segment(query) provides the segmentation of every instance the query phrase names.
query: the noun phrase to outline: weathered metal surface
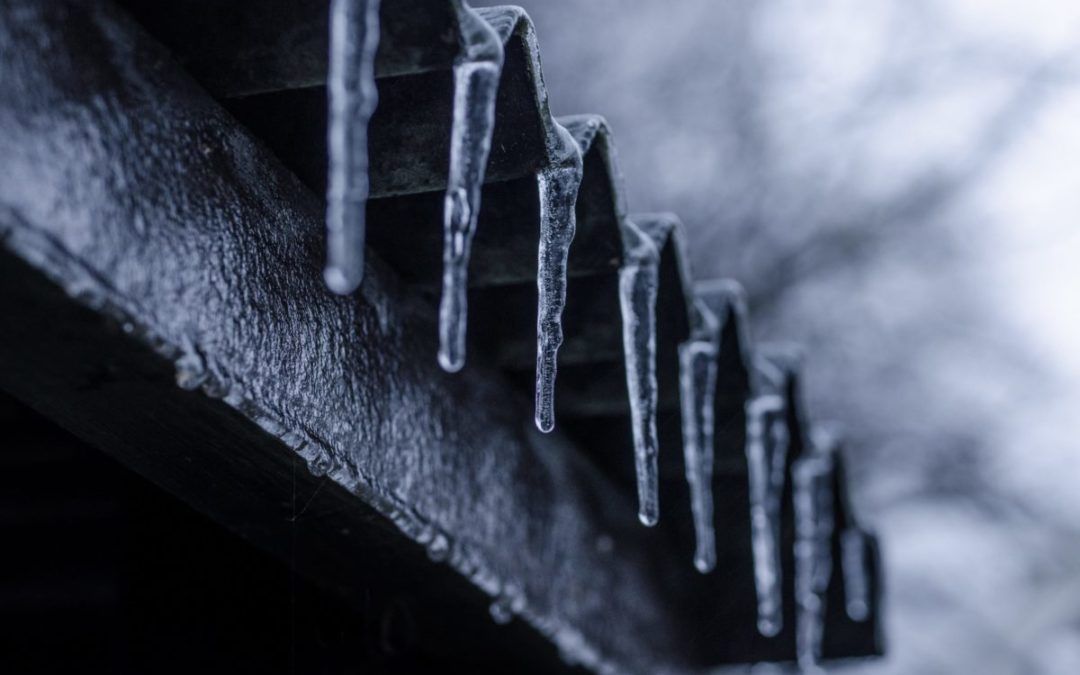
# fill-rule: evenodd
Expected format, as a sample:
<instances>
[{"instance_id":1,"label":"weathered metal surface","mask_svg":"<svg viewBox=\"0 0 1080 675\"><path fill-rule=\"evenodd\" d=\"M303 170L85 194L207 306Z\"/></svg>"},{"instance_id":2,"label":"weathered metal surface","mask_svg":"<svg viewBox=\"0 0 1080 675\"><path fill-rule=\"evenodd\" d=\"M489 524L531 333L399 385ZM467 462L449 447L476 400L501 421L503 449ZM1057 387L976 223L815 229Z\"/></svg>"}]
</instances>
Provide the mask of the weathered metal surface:
<instances>
[{"instance_id":1,"label":"weathered metal surface","mask_svg":"<svg viewBox=\"0 0 1080 675\"><path fill-rule=\"evenodd\" d=\"M359 561L390 559L435 598L459 600L464 622L492 600L561 647L567 657L594 666L646 672L683 663L672 607L646 573L656 565L674 570L676 563L666 552L646 549L646 537L609 515L633 510L559 435L543 437L531 429L523 402L479 365L448 377L428 358L434 332L427 307L401 287L381 261L371 256L361 293L354 298L335 297L321 286L320 203L250 136L171 64L165 52L107 4L10 2L4 8L1 154L5 165L0 191L5 311L3 385L216 518L277 553L288 539L288 514L272 506L297 482L309 489L326 476L327 516L311 526L324 543L294 564L345 594L355 589ZM473 583L482 595L426 561L422 547Z\"/></svg>"}]
</instances>

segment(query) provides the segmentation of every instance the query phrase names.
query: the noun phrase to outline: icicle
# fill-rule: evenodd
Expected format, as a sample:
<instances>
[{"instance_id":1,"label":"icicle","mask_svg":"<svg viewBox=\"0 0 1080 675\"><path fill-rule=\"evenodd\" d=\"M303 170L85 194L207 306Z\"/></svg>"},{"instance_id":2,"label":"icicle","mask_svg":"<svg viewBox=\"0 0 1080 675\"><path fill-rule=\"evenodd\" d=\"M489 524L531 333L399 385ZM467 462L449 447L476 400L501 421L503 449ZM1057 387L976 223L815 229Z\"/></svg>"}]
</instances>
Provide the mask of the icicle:
<instances>
[{"instance_id":1,"label":"icicle","mask_svg":"<svg viewBox=\"0 0 1080 675\"><path fill-rule=\"evenodd\" d=\"M845 597L845 609L847 614L852 621L862 622L867 620L869 616L869 587L865 538L862 532L854 528L848 528L842 533L841 542L842 565Z\"/></svg>"},{"instance_id":2,"label":"icicle","mask_svg":"<svg viewBox=\"0 0 1080 675\"><path fill-rule=\"evenodd\" d=\"M638 235L636 241L628 242L623 265L619 271L620 304L623 323L624 355L632 424L639 503L639 518L645 526L656 525L659 516L658 489L656 412L658 403L656 372L656 330L655 307L657 298L659 254L652 240L638 231L627 228L630 236Z\"/></svg>"},{"instance_id":3,"label":"icicle","mask_svg":"<svg viewBox=\"0 0 1080 675\"><path fill-rule=\"evenodd\" d=\"M369 186L368 177L367 134L368 122L376 106L378 97L374 75L374 63L379 37L379 0L332 0L331 9L330 44L328 83L329 107L328 131L327 250L327 264L324 274L328 287L338 294L348 294L359 286L364 274L365 208Z\"/></svg>"},{"instance_id":4,"label":"icicle","mask_svg":"<svg viewBox=\"0 0 1080 675\"><path fill-rule=\"evenodd\" d=\"M461 3L458 15L463 44L453 69L455 85L451 139L449 175L444 210L443 288L439 316L439 363L445 371L456 372L464 366L467 316L468 268L471 246L479 215L481 194L495 121L495 104L503 60L503 45L495 31L468 7Z\"/></svg>"},{"instance_id":5,"label":"icicle","mask_svg":"<svg viewBox=\"0 0 1080 675\"><path fill-rule=\"evenodd\" d=\"M563 158L559 163L544 168L537 174L540 204L540 236L538 256L538 278L537 357L535 403L535 423L542 432L550 432L554 427L554 395L558 350L563 340L561 320L566 298L568 252L576 230L576 200L583 173L581 149L565 129L555 123L555 129L558 134Z\"/></svg>"},{"instance_id":6,"label":"icicle","mask_svg":"<svg viewBox=\"0 0 1080 675\"><path fill-rule=\"evenodd\" d=\"M751 519L751 530L755 583L758 600L758 629L761 634L770 637L777 635L783 626L780 579L781 571L780 547L780 504L784 481L784 470L789 442L786 424L784 399L776 395L764 395L750 400L746 407L747 431L746 443Z\"/></svg>"},{"instance_id":7,"label":"icicle","mask_svg":"<svg viewBox=\"0 0 1080 675\"><path fill-rule=\"evenodd\" d=\"M705 315L710 322L706 330L709 334L679 345L682 424L686 477L689 484L696 539L694 563L699 572L706 573L715 568L716 560L712 482L714 455L714 399L717 377L717 359L719 352L719 337L716 322L710 315Z\"/></svg>"},{"instance_id":8,"label":"icicle","mask_svg":"<svg viewBox=\"0 0 1080 675\"><path fill-rule=\"evenodd\" d=\"M524 610L526 605L526 599L519 587L513 584L507 584L489 606L489 610L493 619L497 624L504 625L509 623L515 615L521 614Z\"/></svg>"},{"instance_id":9,"label":"icicle","mask_svg":"<svg viewBox=\"0 0 1080 675\"><path fill-rule=\"evenodd\" d=\"M795 545L796 653L798 666L803 673L818 673L824 627L825 597L832 571L831 539L834 526L832 496L830 488L832 465L831 456L818 454L796 462L793 474L793 493L796 533Z\"/></svg>"}]
</instances>

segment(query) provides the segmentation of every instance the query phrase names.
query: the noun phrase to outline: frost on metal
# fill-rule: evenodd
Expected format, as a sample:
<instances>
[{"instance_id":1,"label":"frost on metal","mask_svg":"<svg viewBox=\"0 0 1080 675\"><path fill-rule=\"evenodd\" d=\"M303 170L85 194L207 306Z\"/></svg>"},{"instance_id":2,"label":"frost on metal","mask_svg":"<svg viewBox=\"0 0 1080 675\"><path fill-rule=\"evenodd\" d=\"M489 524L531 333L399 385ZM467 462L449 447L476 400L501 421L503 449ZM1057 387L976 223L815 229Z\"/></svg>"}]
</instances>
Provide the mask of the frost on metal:
<instances>
[{"instance_id":1,"label":"frost on metal","mask_svg":"<svg viewBox=\"0 0 1080 675\"><path fill-rule=\"evenodd\" d=\"M824 631L825 602L833 567L831 542L834 529L833 493L834 447L830 441L819 436L814 441L812 452L795 463L792 470L795 523L796 658L802 672L821 672L819 667Z\"/></svg>"},{"instance_id":2,"label":"frost on metal","mask_svg":"<svg viewBox=\"0 0 1080 675\"><path fill-rule=\"evenodd\" d=\"M486 21L465 4L456 4L461 37L461 50L453 66L454 92L449 171L444 210L443 284L439 315L439 363L446 371L455 372L464 366L467 312L468 268L471 247L479 216L482 187L495 123L495 106L503 59L503 42Z\"/></svg>"},{"instance_id":3,"label":"frost on metal","mask_svg":"<svg viewBox=\"0 0 1080 675\"><path fill-rule=\"evenodd\" d=\"M695 324L691 339L679 346L679 375L685 471L690 491L692 516L694 521L695 541L694 565L700 572L706 573L714 569L716 564L716 540L714 528L714 503L712 489L714 454L714 400L717 383L718 358L720 346L720 327L716 318L703 303L696 303Z\"/></svg>"},{"instance_id":4,"label":"frost on metal","mask_svg":"<svg viewBox=\"0 0 1080 675\"><path fill-rule=\"evenodd\" d=\"M378 99L374 70L379 37L379 0L331 0L330 49L328 71L328 159L326 227L327 231L327 257L325 280L329 288L340 295L350 293L359 286L364 274L365 211L369 188L368 167L368 124Z\"/></svg>"}]
</instances>

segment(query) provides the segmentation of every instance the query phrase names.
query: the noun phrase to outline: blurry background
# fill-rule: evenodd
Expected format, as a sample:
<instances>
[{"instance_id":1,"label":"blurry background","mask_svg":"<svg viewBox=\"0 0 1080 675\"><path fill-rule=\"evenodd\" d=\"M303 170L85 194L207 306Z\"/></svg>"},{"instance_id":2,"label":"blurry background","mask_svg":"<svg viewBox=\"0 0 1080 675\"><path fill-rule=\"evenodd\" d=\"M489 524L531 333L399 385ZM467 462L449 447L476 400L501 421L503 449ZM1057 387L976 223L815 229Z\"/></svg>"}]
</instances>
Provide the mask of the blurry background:
<instances>
[{"instance_id":1,"label":"blurry background","mask_svg":"<svg viewBox=\"0 0 1080 675\"><path fill-rule=\"evenodd\" d=\"M603 113L616 131L632 211L675 210L689 227L697 277L732 276L746 285L757 340L788 336L805 346L810 413L846 427L858 506L882 536L887 568L887 661L846 668L873 673L1080 673L1080 289L1080 3L1048 0L840 0L810 3L791 0L520 0L537 24L554 113Z\"/></svg>"}]
</instances>

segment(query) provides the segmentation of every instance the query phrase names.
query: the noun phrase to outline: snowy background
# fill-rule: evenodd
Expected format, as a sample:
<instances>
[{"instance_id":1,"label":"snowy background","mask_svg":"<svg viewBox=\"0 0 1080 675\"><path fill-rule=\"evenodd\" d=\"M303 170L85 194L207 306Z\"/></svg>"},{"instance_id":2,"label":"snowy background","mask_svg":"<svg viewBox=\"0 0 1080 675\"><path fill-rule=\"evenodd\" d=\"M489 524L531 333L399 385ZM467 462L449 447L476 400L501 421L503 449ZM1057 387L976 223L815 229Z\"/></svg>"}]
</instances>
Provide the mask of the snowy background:
<instances>
[{"instance_id":1,"label":"snowy background","mask_svg":"<svg viewBox=\"0 0 1080 675\"><path fill-rule=\"evenodd\" d=\"M1067 0L839 0L816 2L789 0L520 0L536 21L554 113L598 112L607 117L615 131L633 210L675 210L690 229L697 277L733 276L747 287L758 340L799 340L808 355L808 399L813 417L840 421L848 431L857 505L882 536L888 574L887 636L890 655L885 661L844 667L846 673L1080 673L1080 274L1080 3Z\"/></svg>"}]
</instances>

